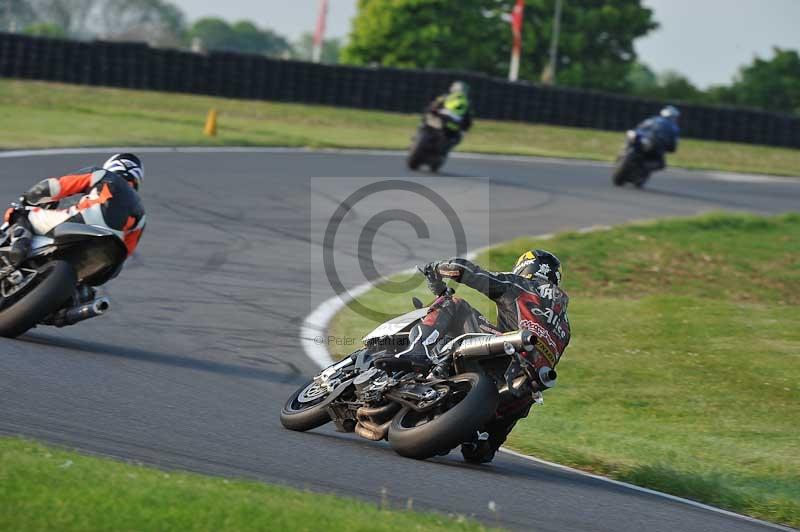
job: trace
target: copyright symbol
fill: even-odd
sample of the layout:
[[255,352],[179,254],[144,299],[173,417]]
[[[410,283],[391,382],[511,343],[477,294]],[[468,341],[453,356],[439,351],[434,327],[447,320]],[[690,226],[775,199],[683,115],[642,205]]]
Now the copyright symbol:
[[[323,239],[323,263],[326,277],[331,287],[340,298],[348,292],[340,278],[335,266],[334,255],[336,236],[342,222],[358,203],[376,194],[392,191],[399,191],[414,194],[435,206],[438,211],[442,213],[449,224],[453,234],[457,256],[463,256],[467,250],[467,240],[465,230],[454,208],[438,193],[432,189],[417,182],[401,180],[384,180],[364,186],[356,190],[340,203],[328,222]],[[379,229],[390,222],[402,222],[412,227],[418,239],[430,239],[430,231],[424,220],[417,214],[405,209],[393,208],[380,211],[367,220],[358,237],[358,262],[360,270],[369,282],[373,283],[382,277],[377,270],[372,252],[374,241]],[[419,286],[422,281],[418,275],[401,281],[384,281],[378,288],[392,294],[408,292]],[[395,316],[366,306],[359,301],[348,297],[348,307],[361,316],[377,321],[385,321]]]
[[324,344],[325,340],[323,336],[315,336],[313,340],[315,344],[322,345],[320,344]]

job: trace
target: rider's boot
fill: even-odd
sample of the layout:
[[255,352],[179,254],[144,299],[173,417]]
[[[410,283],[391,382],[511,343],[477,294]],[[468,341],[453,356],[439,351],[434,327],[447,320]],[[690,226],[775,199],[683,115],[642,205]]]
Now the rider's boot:
[[407,349],[399,353],[391,355],[381,358],[375,362],[376,367],[393,370],[417,370],[421,371],[430,368],[433,364],[430,356],[433,349],[440,336],[439,332],[435,327],[420,323],[411,330],[409,337],[411,344]]
[[496,452],[489,438],[489,433],[478,431],[476,435],[471,442],[462,443],[461,451],[465,461],[469,463],[480,464],[492,462]]

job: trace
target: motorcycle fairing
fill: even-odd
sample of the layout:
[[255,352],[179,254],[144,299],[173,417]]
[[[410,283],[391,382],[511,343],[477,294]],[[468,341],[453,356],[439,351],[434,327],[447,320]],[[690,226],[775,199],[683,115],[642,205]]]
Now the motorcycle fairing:
[[80,281],[91,286],[100,286],[115,276],[119,271],[127,256],[127,250],[124,244],[114,232],[105,228],[91,225],[65,222],[55,227],[48,235],[52,240],[53,252],[63,259],[68,261],[74,268]]
[[381,324],[362,339],[366,342],[372,339],[378,339],[387,336],[393,336],[402,331],[414,323],[423,318],[427,315],[429,308],[420,308],[394,318]]

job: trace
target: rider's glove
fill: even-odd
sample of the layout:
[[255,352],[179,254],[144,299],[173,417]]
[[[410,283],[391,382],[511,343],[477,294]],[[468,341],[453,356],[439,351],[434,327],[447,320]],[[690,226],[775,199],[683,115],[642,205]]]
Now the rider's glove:
[[428,287],[434,295],[439,296],[445,293],[447,289],[447,287],[438,271],[438,262],[430,262],[422,270],[427,280]]

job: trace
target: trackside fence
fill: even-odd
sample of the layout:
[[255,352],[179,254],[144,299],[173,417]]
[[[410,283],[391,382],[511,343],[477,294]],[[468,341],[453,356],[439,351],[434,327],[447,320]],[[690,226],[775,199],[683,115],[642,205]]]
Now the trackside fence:
[[[474,73],[324,65],[298,61],[280,60],[257,55],[216,52],[204,54],[171,49],[154,48],[142,43],[61,40],[0,33],[0,77],[53,81],[76,84],[162,91],[248,99],[305,103],[410,113],[419,112],[433,96],[444,91],[454,78],[462,79],[470,83],[475,111],[480,118],[624,131],[658,110],[663,102],[594,91],[511,82]],[[800,148],[800,117],[750,109],[681,103],[683,135],[694,138]]]

